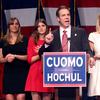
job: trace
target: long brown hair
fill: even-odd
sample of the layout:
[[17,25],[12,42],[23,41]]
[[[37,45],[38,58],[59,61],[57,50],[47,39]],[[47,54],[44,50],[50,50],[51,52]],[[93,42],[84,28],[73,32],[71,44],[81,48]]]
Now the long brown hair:
[[16,19],[19,26],[18,34],[17,38],[16,43],[20,43],[18,42],[22,41],[23,35],[22,35],[20,30],[21,28],[19,20],[15,17],[14,17],[10,18],[10,19],[7,26],[7,32],[5,36],[4,35],[4,40],[8,43],[10,43],[10,25],[14,23],[14,22]]
[[45,35],[48,34],[48,26],[45,20],[43,19],[38,19],[35,24],[35,29],[34,27],[35,30],[32,35],[34,39],[34,44],[35,42],[36,46],[39,39],[38,24],[40,23],[40,22],[46,25],[46,31]]

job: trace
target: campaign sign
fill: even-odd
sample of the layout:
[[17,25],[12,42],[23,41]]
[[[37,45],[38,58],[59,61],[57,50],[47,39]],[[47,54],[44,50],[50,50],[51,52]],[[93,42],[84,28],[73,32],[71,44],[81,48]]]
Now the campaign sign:
[[85,87],[86,85],[86,53],[84,52],[67,52],[69,53],[65,52],[47,52],[43,54],[43,86],[46,87],[78,87],[82,86],[80,87]]

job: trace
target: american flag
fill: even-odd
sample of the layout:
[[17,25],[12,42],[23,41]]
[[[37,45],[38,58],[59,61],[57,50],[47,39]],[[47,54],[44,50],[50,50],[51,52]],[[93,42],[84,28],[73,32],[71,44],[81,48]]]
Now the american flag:
[[[58,23],[56,19],[56,13],[55,15],[57,8],[61,5],[65,5],[69,7],[72,7],[72,2],[70,1],[73,1],[73,3],[77,2],[75,3],[77,4],[73,4],[76,6],[79,16],[80,23],[80,27],[84,27],[86,29],[87,33],[92,32],[90,31],[95,31],[95,27],[97,15],[100,14],[100,0],[45,0],[41,0],[43,9],[44,10],[44,14],[48,25],[53,29],[53,28],[58,26]],[[19,20],[21,24],[22,28],[22,33],[27,34],[25,35],[29,35],[33,30],[34,24],[36,19],[38,4],[38,0],[2,0],[2,9],[4,12],[6,20],[6,22],[8,21],[10,17],[17,17]],[[4,20],[2,22],[4,23]],[[4,24],[2,26],[4,27]]]

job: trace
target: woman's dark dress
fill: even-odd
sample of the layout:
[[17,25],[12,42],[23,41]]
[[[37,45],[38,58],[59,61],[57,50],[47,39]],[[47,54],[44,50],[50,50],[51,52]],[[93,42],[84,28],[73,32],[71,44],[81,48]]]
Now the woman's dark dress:
[[[4,71],[3,86],[3,93],[22,93],[24,92],[25,84],[26,80],[29,67],[28,63],[27,62],[27,61],[18,60],[16,57],[13,62],[9,63],[10,62],[6,62],[4,66]],[[12,53],[10,54],[22,55],[26,55],[27,53],[27,47],[28,39],[25,37],[24,36],[22,41],[18,43],[13,45],[14,44],[8,44],[4,41],[2,41],[2,46],[3,54],[4,58],[7,54]]]

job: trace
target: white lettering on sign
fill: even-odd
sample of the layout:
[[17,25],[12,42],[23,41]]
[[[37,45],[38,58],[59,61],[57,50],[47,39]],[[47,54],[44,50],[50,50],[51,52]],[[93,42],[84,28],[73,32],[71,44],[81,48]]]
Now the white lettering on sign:
[[48,67],[82,67],[83,63],[83,61],[82,57],[48,57],[46,62]]
[[49,82],[52,81],[50,82],[54,81],[57,82],[58,81],[62,81],[60,82],[66,81],[75,82],[76,81],[81,82],[82,80],[79,73],[59,73],[61,74],[55,73],[48,73],[47,76],[47,81]]

